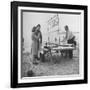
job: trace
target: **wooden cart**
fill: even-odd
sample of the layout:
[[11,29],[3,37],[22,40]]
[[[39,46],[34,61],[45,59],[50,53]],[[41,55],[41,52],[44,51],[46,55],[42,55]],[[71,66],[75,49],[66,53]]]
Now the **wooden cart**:
[[54,53],[59,53],[63,58],[65,55],[67,51],[68,53],[68,50],[75,50],[75,46],[71,44],[66,44],[62,45],[51,43],[46,44],[41,50],[41,52],[40,56],[43,61],[45,60],[45,56],[50,56],[52,59],[52,57]]

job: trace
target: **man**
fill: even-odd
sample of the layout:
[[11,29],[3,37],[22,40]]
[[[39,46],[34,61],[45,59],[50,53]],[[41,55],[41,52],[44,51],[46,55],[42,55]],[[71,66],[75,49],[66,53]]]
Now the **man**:
[[[63,41],[67,41],[68,44],[71,44],[76,45],[75,37],[71,31],[69,31],[69,27],[67,25],[63,28],[65,28],[66,34],[66,35]],[[68,53],[69,57],[69,58],[73,58],[73,50],[69,50],[67,51],[66,52],[66,57]]]
[[37,35],[39,36],[38,43],[38,59],[40,59],[40,51],[42,43],[42,34],[40,30],[41,29],[41,25],[39,23],[36,27]]

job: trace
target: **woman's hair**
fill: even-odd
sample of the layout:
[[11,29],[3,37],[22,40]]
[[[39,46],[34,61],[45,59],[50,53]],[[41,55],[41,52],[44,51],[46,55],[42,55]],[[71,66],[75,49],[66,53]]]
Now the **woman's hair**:
[[40,23],[39,25],[38,23],[37,27],[41,27]]
[[32,28],[32,32],[35,32],[36,27],[35,26]]

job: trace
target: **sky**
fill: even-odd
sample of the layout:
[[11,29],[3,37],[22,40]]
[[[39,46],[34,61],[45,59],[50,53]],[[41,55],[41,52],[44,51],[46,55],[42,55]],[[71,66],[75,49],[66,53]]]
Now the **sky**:
[[[38,24],[42,25],[41,26],[41,30],[43,38],[43,42],[45,40],[47,40],[47,34],[48,36],[47,28],[48,24],[47,23],[48,20],[55,15],[57,14],[55,13],[46,13],[32,12],[23,12],[23,33],[24,43],[24,47],[26,51],[30,51],[32,41],[31,43],[32,39],[31,41],[31,34],[32,28]],[[72,14],[74,15],[70,14],[58,14],[59,16],[59,30],[62,32],[66,31],[64,29],[65,24],[66,25],[68,25],[70,30],[73,32],[80,32],[81,26],[81,15],[76,15]],[[54,35],[55,37],[55,34]]]

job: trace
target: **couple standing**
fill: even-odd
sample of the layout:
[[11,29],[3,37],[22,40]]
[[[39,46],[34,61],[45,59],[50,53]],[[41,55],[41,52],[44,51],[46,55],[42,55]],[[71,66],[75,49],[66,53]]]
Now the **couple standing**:
[[39,23],[36,27],[34,26],[32,30],[32,38],[31,36],[32,40],[31,52],[32,54],[33,64],[37,64],[37,60],[41,59],[40,58],[40,52],[39,54],[42,43],[42,34],[40,30],[41,29],[41,25]]

